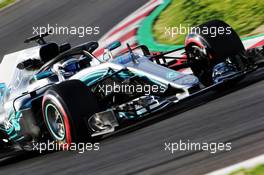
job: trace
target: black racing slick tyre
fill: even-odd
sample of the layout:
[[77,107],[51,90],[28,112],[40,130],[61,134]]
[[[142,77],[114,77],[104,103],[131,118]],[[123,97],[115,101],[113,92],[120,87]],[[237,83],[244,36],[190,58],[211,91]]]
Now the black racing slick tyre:
[[201,83],[205,85],[205,86],[209,86],[213,84],[212,73],[214,66],[230,57],[234,57],[238,54],[245,52],[245,49],[242,42],[237,34],[229,25],[222,21],[218,20],[214,20],[207,22],[198,26],[189,34],[187,36],[185,40],[185,48],[188,61],[191,63],[191,70],[193,71],[194,75],[198,77]]
[[60,143],[69,145],[72,143],[78,143],[84,141],[89,141],[91,138],[91,131],[87,124],[87,120],[94,114],[99,111],[99,106],[97,100],[95,96],[85,84],[78,80],[69,80],[53,86],[46,91],[43,98],[42,105],[42,109],[45,123],[51,135],[55,141]]

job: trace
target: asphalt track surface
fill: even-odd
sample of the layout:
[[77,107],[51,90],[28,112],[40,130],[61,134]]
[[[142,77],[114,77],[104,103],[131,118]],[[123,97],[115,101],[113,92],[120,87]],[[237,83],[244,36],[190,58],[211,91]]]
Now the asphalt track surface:
[[[101,142],[100,151],[86,152],[82,155],[75,152],[61,152],[51,153],[39,156],[24,154],[1,163],[0,174],[58,174],[114,174],[184,174],[188,175],[197,174],[203,174],[264,153],[264,93],[263,72],[257,72],[229,90],[220,92],[211,92],[175,106],[150,120],[141,122],[128,130],[106,138]],[[32,25],[44,25],[48,23],[54,23],[76,25],[99,25],[101,29],[101,35],[108,30],[121,19],[147,1],[111,0],[65,0],[61,1],[41,0],[23,0],[5,11],[0,12],[0,42],[1,48],[0,55],[26,47],[22,42],[25,37],[30,35],[32,31]],[[165,150],[164,142],[178,142],[182,139],[197,142],[232,142],[232,150],[228,152],[219,152],[215,154],[199,151],[179,151],[172,154]],[[77,38],[73,36],[69,38],[62,36],[62,40],[77,43],[87,40],[87,38]],[[88,38],[94,40],[98,39],[99,35]]]

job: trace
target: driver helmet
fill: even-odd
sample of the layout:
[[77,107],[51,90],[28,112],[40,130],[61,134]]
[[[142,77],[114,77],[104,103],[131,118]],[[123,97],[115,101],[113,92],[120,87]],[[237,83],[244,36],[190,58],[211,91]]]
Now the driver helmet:
[[70,58],[72,59],[69,59],[66,61],[61,65],[63,69],[67,75],[71,76],[78,72],[80,69],[79,60],[75,58]]

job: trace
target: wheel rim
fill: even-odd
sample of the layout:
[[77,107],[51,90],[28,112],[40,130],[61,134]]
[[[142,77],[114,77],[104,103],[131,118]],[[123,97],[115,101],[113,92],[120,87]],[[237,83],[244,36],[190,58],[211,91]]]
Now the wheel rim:
[[62,115],[61,114],[57,108],[57,107],[52,104],[48,104],[45,108],[45,115],[47,123],[48,126],[52,134],[58,141],[62,141],[65,140],[66,135],[66,131]]

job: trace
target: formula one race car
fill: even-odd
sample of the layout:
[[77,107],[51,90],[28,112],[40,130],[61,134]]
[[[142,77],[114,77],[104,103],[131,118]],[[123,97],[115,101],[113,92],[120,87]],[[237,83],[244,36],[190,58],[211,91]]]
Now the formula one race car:
[[[152,55],[146,46],[139,46],[133,49],[128,45],[128,51],[114,57],[111,51],[120,46],[120,42],[114,42],[105,49],[103,59],[96,59],[92,53],[98,46],[98,42],[88,42],[72,48],[67,44],[60,46],[54,43],[46,43],[42,36],[35,36],[25,41],[37,41],[39,46],[8,55],[4,58],[0,69],[4,82],[0,87],[1,98],[0,115],[1,122],[0,127],[0,144],[3,149],[18,144],[20,148],[30,150],[33,142],[43,142],[51,140],[61,143],[69,144],[89,140],[118,130],[127,122],[149,117],[154,113],[166,108],[173,104],[226,83],[239,81],[248,73],[261,68],[264,64],[264,47],[246,50],[235,31],[227,24],[218,20],[214,20],[201,25],[196,28],[214,27],[229,28],[229,32],[212,37],[208,34],[193,32],[187,35],[184,49],[187,59],[182,65],[175,64],[181,57],[165,56],[180,50],[178,49],[156,55]],[[18,58],[19,62],[12,72],[6,67],[7,63]],[[194,74],[189,75],[179,72],[178,70],[190,67]],[[97,61],[99,65],[92,65]],[[11,74],[13,78],[8,78]],[[164,60],[162,64],[160,60]]]

